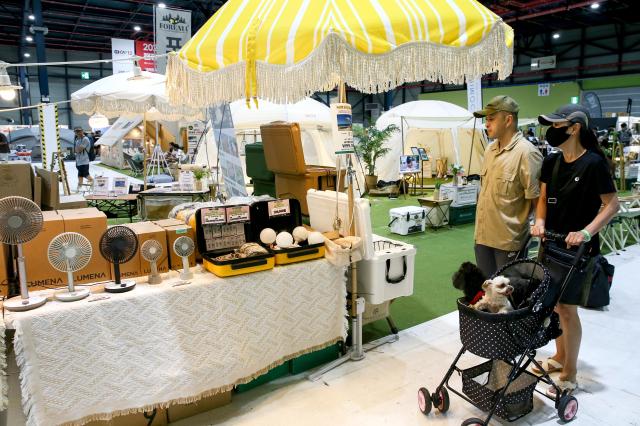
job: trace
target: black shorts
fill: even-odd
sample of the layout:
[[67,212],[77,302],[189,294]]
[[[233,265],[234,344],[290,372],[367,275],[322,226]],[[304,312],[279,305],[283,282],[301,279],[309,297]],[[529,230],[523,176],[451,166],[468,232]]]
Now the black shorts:
[[78,171],[78,177],[86,178],[90,176],[89,171],[89,169],[90,165],[88,164],[84,165],[76,165],[76,167]]

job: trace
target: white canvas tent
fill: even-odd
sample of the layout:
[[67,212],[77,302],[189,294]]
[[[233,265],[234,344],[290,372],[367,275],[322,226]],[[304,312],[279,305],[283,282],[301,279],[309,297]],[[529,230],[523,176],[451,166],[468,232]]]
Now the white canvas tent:
[[[121,169],[126,168],[126,162],[124,157],[123,138],[144,120],[142,115],[131,115],[129,116],[123,116],[117,119],[114,123],[100,138],[96,143],[100,148],[100,159],[103,164]],[[142,133],[140,133],[140,139],[142,139]]]
[[[376,127],[381,130],[390,124],[395,124],[400,129],[384,144],[392,150],[376,162],[377,179],[389,181],[398,179],[399,169],[399,159],[401,155],[411,154],[411,147],[422,147],[426,149],[432,160],[432,170],[435,171],[435,158],[446,158],[448,165],[458,163],[463,165],[468,174],[479,174],[484,155],[484,150],[487,144],[482,131],[483,126],[480,120],[476,120],[475,138],[472,151],[472,140],[474,132],[474,117],[469,111],[456,105],[442,101],[423,100],[404,103],[384,113],[376,122]],[[471,157],[471,165],[469,169],[469,161]]]

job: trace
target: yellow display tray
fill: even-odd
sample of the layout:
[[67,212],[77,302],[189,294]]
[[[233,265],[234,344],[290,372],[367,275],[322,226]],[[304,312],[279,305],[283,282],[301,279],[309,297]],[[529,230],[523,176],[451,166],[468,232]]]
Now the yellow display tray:
[[317,244],[294,248],[277,250],[271,250],[269,251],[275,255],[275,265],[283,265],[295,263],[322,258],[325,256],[325,248],[324,243]]
[[273,255],[269,254],[241,259],[237,259],[222,261],[218,261],[205,254],[203,257],[203,266],[210,272],[219,277],[227,277],[252,273],[272,269],[275,264],[275,259]]

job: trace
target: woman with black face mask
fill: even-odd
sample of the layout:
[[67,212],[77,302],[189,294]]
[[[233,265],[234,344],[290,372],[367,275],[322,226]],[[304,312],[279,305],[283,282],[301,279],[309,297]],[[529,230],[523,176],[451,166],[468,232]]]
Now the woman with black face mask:
[[[599,242],[598,233],[617,213],[619,206],[614,183],[605,157],[598,145],[595,134],[589,129],[589,112],[582,106],[570,104],[561,107],[552,114],[542,115],[538,118],[541,124],[550,126],[546,134],[546,140],[552,146],[558,148],[559,152],[544,158],[540,180],[540,198],[537,205],[535,223],[531,228],[531,236],[544,238],[545,230],[567,235],[565,240],[566,248],[576,248],[583,242],[588,244],[587,252],[590,257],[599,253]],[[582,333],[577,307],[585,302],[585,287],[581,281],[571,280],[555,309],[559,316],[563,333],[556,341],[556,354],[541,363],[547,372],[560,371],[560,380],[555,382],[561,389],[571,392],[577,389],[577,363]],[[556,390],[553,386],[546,393],[554,398]]]

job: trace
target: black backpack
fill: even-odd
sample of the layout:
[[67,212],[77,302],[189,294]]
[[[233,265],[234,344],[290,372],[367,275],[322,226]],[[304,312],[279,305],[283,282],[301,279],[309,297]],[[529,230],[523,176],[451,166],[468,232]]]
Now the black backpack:
[[96,157],[94,145],[95,145],[95,141],[93,137],[89,136],[87,136],[90,142],[89,150],[87,152],[90,161],[94,161]]

